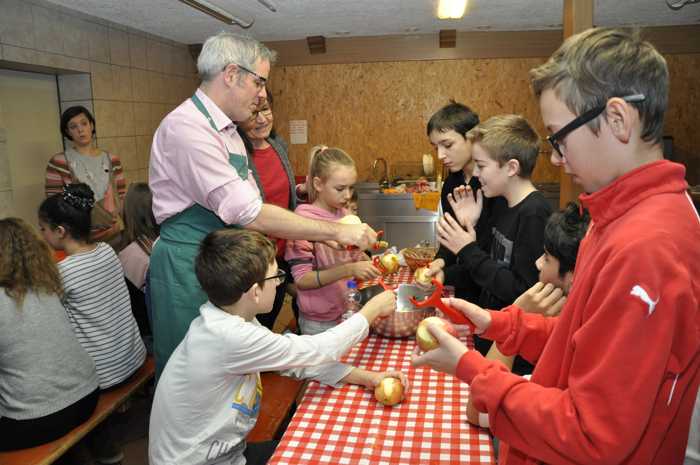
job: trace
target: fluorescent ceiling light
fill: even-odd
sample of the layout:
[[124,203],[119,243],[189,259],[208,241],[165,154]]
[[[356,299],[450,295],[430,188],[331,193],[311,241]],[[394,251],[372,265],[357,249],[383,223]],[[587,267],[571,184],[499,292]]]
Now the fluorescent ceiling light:
[[254,19],[247,21],[235,16],[219,7],[204,0],[179,0],[183,3],[229,25],[238,25],[243,28],[247,29],[253,25]]
[[467,0],[440,0],[439,2],[437,16],[440,19],[459,19],[463,17],[466,9]]

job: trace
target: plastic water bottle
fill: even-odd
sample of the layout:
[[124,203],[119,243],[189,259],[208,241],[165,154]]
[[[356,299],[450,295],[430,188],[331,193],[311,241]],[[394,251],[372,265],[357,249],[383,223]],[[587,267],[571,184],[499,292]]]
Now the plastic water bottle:
[[346,283],[347,289],[345,297],[345,311],[342,316],[343,320],[346,320],[352,316],[356,312],[360,310],[361,296],[360,292],[357,288],[357,282],[353,280],[348,280]]

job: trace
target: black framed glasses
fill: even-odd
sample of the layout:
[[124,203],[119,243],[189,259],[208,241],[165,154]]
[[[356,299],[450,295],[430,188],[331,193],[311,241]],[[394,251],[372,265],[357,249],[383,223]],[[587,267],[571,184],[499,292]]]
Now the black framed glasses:
[[285,270],[279,269],[278,268],[278,272],[274,275],[269,277],[266,277],[262,280],[264,281],[276,279],[277,285],[281,284],[281,283],[285,282],[287,276],[287,272]]
[[[562,159],[565,156],[562,149],[561,142],[567,135],[602,114],[607,106],[607,100],[604,104],[593,108],[585,112],[567,124],[559,130],[546,138],[552,147]],[[634,94],[621,97],[624,101],[631,103],[641,102],[645,100],[644,94]]]
[[250,74],[254,77],[254,82],[256,86],[259,90],[265,87],[267,80],[268,79],[261,76],[255,72],[243,66],[236,64],[240,69]]

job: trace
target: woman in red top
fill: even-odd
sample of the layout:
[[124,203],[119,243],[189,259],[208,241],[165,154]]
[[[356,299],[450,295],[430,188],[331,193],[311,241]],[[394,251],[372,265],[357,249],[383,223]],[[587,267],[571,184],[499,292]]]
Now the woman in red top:
[[[260,190],[263,201],[293,211],[296,207],[296,188],[293,171],[287,155],[287,145],[273,130],[272,95],[268,89],[267,98],[261,100],[256,110],[248,120],[238,124],[238,131],[245,143],[248,154],[249,166]],[[289,266],[284,260],[285,240],[281,239],[276,239],[278,267],[288,272],[286,280],[278,286],[274,304],[271,312],[256,316],[260,323],[271,329],[279,313],[283,303],[285,293],[288,289],[291,295],[296,295]],[[293,308],[296,317],[298,313],[295,302]]]

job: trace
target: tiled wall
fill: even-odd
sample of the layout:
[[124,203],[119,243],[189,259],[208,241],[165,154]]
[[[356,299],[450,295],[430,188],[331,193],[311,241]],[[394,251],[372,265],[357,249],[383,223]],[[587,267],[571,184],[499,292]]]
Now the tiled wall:
[[89,16],[51,4],[43,0],[0,0],[0,67],[59,74],[59,92],[62,110],[72,105],[81,104],[92,110],[97,121],[97,140],[100,147],[115,153],[121,157],[128,181],[145,181],[152,136],[160,121],[167,113],[192,94],[198,83],[194,61],[185,45]]

